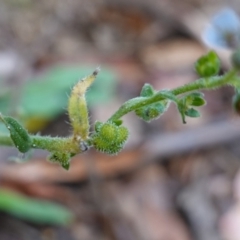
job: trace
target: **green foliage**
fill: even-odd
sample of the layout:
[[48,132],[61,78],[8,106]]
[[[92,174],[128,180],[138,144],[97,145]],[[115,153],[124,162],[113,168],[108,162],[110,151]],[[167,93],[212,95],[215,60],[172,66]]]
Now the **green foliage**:
[[145,107],[139,108],[135,110],[136,115],[142,119],[143,120],[149,122],[158,118],[166,111],[169,105],[169,101],[167,100],[165,100],[163,101],[149,105]]
[[220,69],[220,61],[217,55],[214,51],[210,51],[208,54],[203,56],[199,58],[195,64],[195,69],[199,76],[204,77],[210,77],[218,74]]
[[201,117],[200,116],[200,114],[196,109],[192,108],[192,106],[197,107],[202,106],[206,104],[203,93],[198,92],[194,92],[179,98],[179,100],[177,102],[178,109],[181,115],[183,123],[186,123],[186,116],[193,118]]
[[[72,129],[72,135],[65,138],[28,135],[27,131],[13,118],[2,116],[1,119],[7,127],[10,126],[10,133],[11,137],[4,135],[0,136],[0,144],[7,145],[16,145],[21,152],[27,152],[31,147],[48,150],[50,154],[49,160],[60,164],[64,169],[68,170],[70,166],[70,158],[87,150],[92,147],[101,152],[113,155],[119,153],[123,148],[128,138],[129,134],[128,129],[122,125],[122,117],[130,112],[135,112],[137,116],[146,121],[150,121],[155,119],[162,115],[168,108],[171,102],[175,104],[181,116],[183,123],[186,123],[186,117],[196,118],[201,116],[196,108],[206,104],[203,93],[199,92],[201,90],[210,90],[226,85],[230,85],[237,89],[233,102],[237,111],[239,111],[239,85],[240,79],[238,76],[238,70],[234,67],[228,72],[221,76],[212,76],[219,73],[220,63],[216,53],[211,51],[206,55],[199,59],[195,65],[197,71],[203,77],[195,81],[171,90],[165,90],[157,91],[149,84],[145,84],[142,89],[139,97],[134,98],[127,101],[105,122],[95,122],[95,131],[89,132],[90,127],[87,103],[85,98],[87,89],[91,86],[97,76],[99,67],[90,75],[77,82],[70,93],[68,108],[68,112]],[[39,85],[35,85],[26,92],[26,104],[30,104],[38,99],[38,105],[44,106],[48,109],[42,117],[51,116],[47,114],[54,105],[48,104],[45,92],[47,91],[49,96],[63,104],[58,96],[61,90],[55,95],[51,89],[55,87],[62,90],[66,88],[66,81],[60,80],[63,74],[65,79],[69,74],[64,75],[60,69],[56,69],[59,74],[54,73],[50,78],[56,79],[54,81],[48,78],[49,84],[44,81],[44,84],[37,81]],[[107,84],[100,80],[100,87],[105,90]],[[41,101],[40,95],[44,95],[45,101]],[[37,96],[37,91],[41,94]],[[32,107],[33,112],[36,107]]]
[[60,152],[55,152],[53,153],[48,157],[49,161],[54,162],[60,163],[62,167],[66,170],[69,170],[70,166],[70,162],[71,154],[66,152],[62,152],[58,151]]
[[[70,89],[70,87],[77,83],[79,80],[91,71],[88,67],[85,68],[79,67],[61,66],[57,66],[52,68],[44,74],[36,78],[30,79],[23,89],[21,104],[23,113],[27,116],[38,116],[51,119],[62,113],[67,105],[68,96]],[[115,87],[115,78],[112,72],[106,70],[103,71],[99,80],[91,89],[87,97],[87,99],[89,106],[106,102],[112,99],[113,95],[113,91]],[[105,90],[106,90],[105,86],[108,86],[109,94],[106,94]]]
[[153,85],[151,85],[147,83],[145,84],[144,85],[141,91],[140,96],[145,97],[149,97],[154,95],[155,91],[152,86]]
[[6,127],[9,131],[10,132],[10,136],[14,144],[19,151],[23,153],[27,152],[31,147],[32,142],[30,137],[26,129],[17,121],[14,118],[6,116],[2,116],[0,113],[0,120],[4,123]]
[[194,118],[200,117],[200,113],[196,110],[192,108],[187,109],[185,112],[184,112],[186,116],[188,116]]
[[25,196],[9,191],[0,188],[0,210],[11,214],[15,216],[24,220],[39,224],[67,225],[73,220],[73,216],[71,212],[64,207],[57,204],[46,201],[29,198]]
[[194,92],[192,93],[191,93],[185,97],[186,104],[190,106],[195,106],[197,107],[202,106],[206,104],[206,101],[204,99],[204,94],[199,92]]
[[[47,123],[63,113],[67,106],[68,96],[73,85],[77,83],[79,79],[89,73],[90,69],[89,67],[68,66],[63,66],[59,65],[49,69],[48,71],[36,77],[27,80],[20,90],[22,94],[19,94],[20,99],[19,99],[17,108],[18,112],[16,114],[26,128],[32,132],[37,132],[46,126]],[[105,103],[109,101],[113,98],[116,85],[116,78],[112,71],[108,70],[102,71],[98,81],[91,87],[91,91],[87,95],[88,106],[92,106]],[[16,110],[11,108],[12,94],[11,89],[0,89],[0,112],[7,115]],[[106,86],[108,86],[108,94],[106,94]]]

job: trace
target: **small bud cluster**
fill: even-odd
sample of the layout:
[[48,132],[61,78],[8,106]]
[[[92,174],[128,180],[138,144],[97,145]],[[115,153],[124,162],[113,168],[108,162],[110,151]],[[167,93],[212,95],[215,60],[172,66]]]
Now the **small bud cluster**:
[[198,60],[195,64],[195,69],[199,76],[204,77],[209,77],[214,76],[218,74],[220,69],[220,61],[217,55],[214,51],[210,51],[208,54],[201,57]]
[[200,113],[195,109],[194,110],[193,106],[196,107],[202,106],[206,104],[206,100],[205,102],[203,93],[198,92],[194,92],[180,98],[178,101],[178,109],[182,117],[183,124],[184,123],[186,123],[185,117],[187,116],[193,118],[200,117]]
[[[167,100],[163,100],[156,103],[151,104],[137,109],[135,111],[136,115],[142,119],[143,120],[149,122],[160,117],[168,108],[169,106],[169,101]],[[155,90],[153,88],[150,84],[145,84],[142,89],[140,95],[142,97],[150,97],[154,95],[155,94]]]

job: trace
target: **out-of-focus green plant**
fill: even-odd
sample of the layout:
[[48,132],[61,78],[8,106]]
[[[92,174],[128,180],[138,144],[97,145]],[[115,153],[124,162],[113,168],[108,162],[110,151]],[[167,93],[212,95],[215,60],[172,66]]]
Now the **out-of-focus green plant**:
[[[67,100],[70,93],[70,86],[73,86],[78,80],[80,75],[81,76],[87,75],[92,68],[88,67],[83,67],[63,65],[58,65],[51,68],[40,75],[39,76],[28,79],[22,87],[18,90],[19,94],[18,99],[13,99],[14,94],[13,89],[3,88],[4,82],[1,84],[0,95],[0,112],[5,115],[14,115],[23,125],[29,132],[34,133],[41,131],[48,123],[63,113],[67,106]],[[116,83],[115,79],[116,79],[112,71],[105,69],[107,70],[102,71],[98,81],[95,82],[87,96],[87,100],[90,107],[97,104],[103,104],[112,100]],[[0,126],[0,132],[6,129],[2,129],[2,123]],[[108,86],[108,93],[107,95],[105,86]]]
[[[220,60],[215,52],[211,51],[198,59],[194,66],[197,74],[200,76],[200,79],[171,90],[156,90],[149,84],[145,84],[142,89],[140,96],[129,100],[122,105],[106,122],[96,122],[94,127],[95,131],[90,133],[88,110],[86,98],[86,92],[95,80],[100,70],[98,67],[91,75],[84,78],[74,85],[68,100],[68,113],[72,130],[72,135],[66,138],[32,135],[14,118],[1,114],[0,119],[5,125],[8,130],[10,135],[0,135],[0,144],[4,145],[15,146],[19,151],[24,153],[28,151],[32,148],[46,149],[50,152],[49,161],[60,163],[63,168],[69,169],[70,165],[70,159],[77,154],[87,151],[91,146],[97,150],[109,154],[117,154],[122,150],[128,138],[129,134],[128,129],[122,125],[122,117],[130,112],[135,112],[137,116],[143,120],[148,122],[157,118],[166,112],[171,102],[176,105],[182,119],[183,123],[186,123],[186,117],[195,118],[201,116],[197,108],[206,104],[203,93],[199,92],[202,90],[210,90],[229,85],[236,89],[236,94],[234,98],[234,105],[239,113],[239,99],[240,79],[239,77],[240,65],[239,61],[240,57],[240,21],[236,19],[236,15],[230,10],[224,10],[213,21],[217,28],[213,27],[207,30],[204,36],[206,42],[214,41],[221,46],[233,47],[232,62],[232,67],[229,71],[222,75],[218,75],[220,68]],[[227,26],[219,28],[219,22],[223,22],[223,18],[234,25],[229,32]],[[48,91],[44,87],[41,92]],[[105,88],[109,86],[102,84]],[[234,45],[232,41],[234,38]]]
[[39,224],[65,225],[69,224],[73,219],[73,214],[67,209],[59,204],[53,203],[47,201],[39,200],[27,197],[17,193],[4,189],[0,189],[0,211],[6,212],[12,214],[12,215],[27,221]]

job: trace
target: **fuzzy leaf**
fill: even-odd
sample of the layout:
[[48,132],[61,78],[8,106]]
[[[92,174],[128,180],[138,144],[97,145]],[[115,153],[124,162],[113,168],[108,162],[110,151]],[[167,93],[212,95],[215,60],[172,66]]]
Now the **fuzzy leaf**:
[[146,83],[146,85],[145,83],[141,91],[140,96],[144,97],[148,97],[153,96],[155,91],[154,90],[151,84]]
[[186,112],[185,110],[185,115],[189,117],[195,118],[200,117],[200,113],[196,110],[192,108],[188,109]]
[[11,138],[14,144],[20,152],[24,153],[28,151],[31,147],[31,143],[32,143],[31,139],[27,131],[18,121],[11,117],[0,115],[0,118],[7,128],[9,130]]
[[206,104],[206,102],[203,97],[204,97],[204,94],[199,92],[195,92],[193,93],[192,93],[186,96],[186,106],[201,106]]

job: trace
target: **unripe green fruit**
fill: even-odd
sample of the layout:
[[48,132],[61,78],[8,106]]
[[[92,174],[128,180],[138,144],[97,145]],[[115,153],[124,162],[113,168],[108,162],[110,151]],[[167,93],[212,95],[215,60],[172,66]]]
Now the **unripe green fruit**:
[[117,144],[125,144],[126,140],[127,141],[129,134],[129,132],[127,128],[123,126],[119,126],[117,130],[117,135],[118,133],[117,137],[117,141],[116,139]]
[[102,124],[97,123],[97,129],[95,133],[93,134],[92,139],[93,146],[99,151],[110,154],[116,154],[122,150],[127,139],[129,134],[127,128],[123,126],[118,126],[114,123],[112,122],[109,122],[105,123],[100,123]]
[[99,136],[100,134],[102,138],[106,141],[110,142],[114,142],[116,139],[117,133],[118,135],[117,128],[118,128],[115,124],[111,123],[106,123],[102,125],[99,129]]

